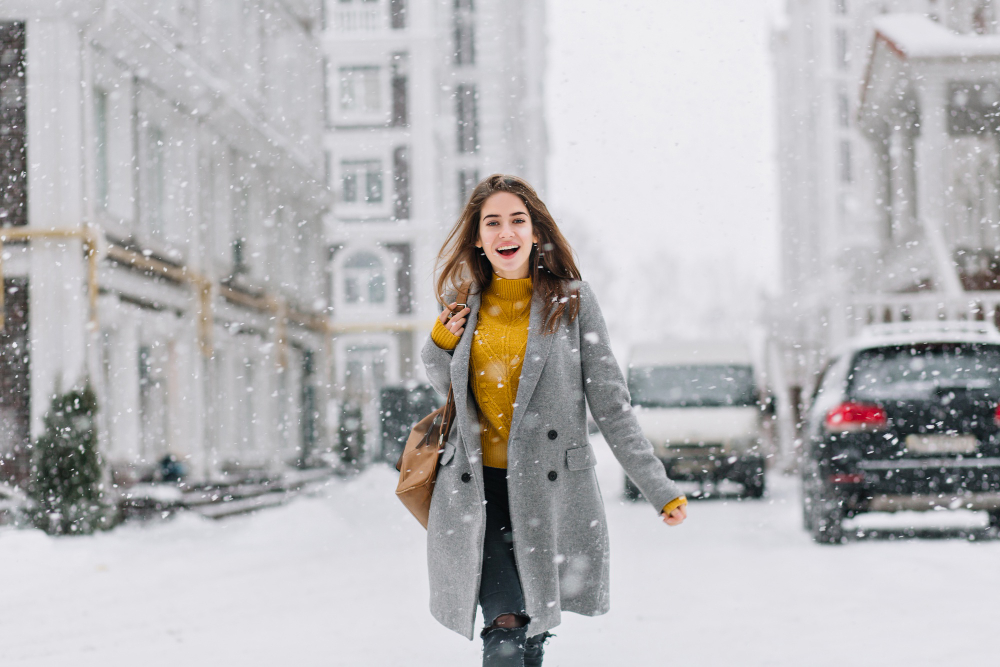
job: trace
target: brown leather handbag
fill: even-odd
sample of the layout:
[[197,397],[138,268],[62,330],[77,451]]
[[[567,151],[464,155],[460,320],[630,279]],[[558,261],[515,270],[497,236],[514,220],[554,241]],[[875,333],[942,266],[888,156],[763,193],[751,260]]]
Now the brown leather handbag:
[[[431,500],[437,472],[439,457],[446,441],[456,414],[456,408],[453,389],[450,385],[446,404],[420,420],[412,429],[395,468],[401,472],[395,493],[426,530],[428,522]],[[463,285],[457,299],[457,305],[453,314],[465,308],[469,289],[469,285]]]

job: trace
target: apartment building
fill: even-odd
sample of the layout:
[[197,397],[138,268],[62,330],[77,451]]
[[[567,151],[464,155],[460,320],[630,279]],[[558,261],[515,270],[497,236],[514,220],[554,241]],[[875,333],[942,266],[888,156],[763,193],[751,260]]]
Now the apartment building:
[[788,0],[785,22],[772,36],[777,74],[783,294],[771,307],[773,349],[782,362],[792,390],[810,389],[827,351],[869,323],[924,319],[986,319],[1000,322],[1000,179],[996,116],[1000,107],[1000,39],[997,35],[998,6],[991,0]]
[[493,172],[521,174],[544,192],[547,149],[543,111],[545,3],[522,0],[327,0],[323,43],[327,76],[327,133],[325,138],[329,183],[336,203],[327,218],[333,315],[336,322],[334,344],[334,389],[340,403],[362,407],[369,434],[376,431],[379,389],[424,376],[418,353],[437,311],[432,281],[436,253],[477,181]]
[[0,341],[0,477],[20,483],[28,473],[28,441],[38,435],[53,394],[90,381],[98,395],[101,449],[119,479],[135,478],[168,452],[184,460],[193,480],[206,480],[297,464],[329,445],[320,416],[328,385],[328,281],[323,219],[331,204],[325,181],[323,139],[322,7],[319,0],[139,0],[11,0],[0,3],[0,240],[2,247],[4,326]]

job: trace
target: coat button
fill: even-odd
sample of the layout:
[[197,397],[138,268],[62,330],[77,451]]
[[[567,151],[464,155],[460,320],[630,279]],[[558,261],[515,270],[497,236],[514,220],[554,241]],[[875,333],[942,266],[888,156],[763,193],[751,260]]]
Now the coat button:
[[550,471],[548,474],[548,478],[551,482],[556,480],[558,476],[556,471]]
[[467,483],[471,481],[471,474],[467,472],[466,472],[462,474],[461,479],[463,483]]
[[547,434],[548,439],[553,440],[555,440],[558,436],[558,434],[556,430],[549,430]]

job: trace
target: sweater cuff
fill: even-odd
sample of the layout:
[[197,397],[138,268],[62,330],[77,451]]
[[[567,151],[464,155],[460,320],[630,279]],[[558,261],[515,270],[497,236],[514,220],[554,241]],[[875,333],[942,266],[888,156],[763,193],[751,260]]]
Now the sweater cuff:
[[686,505],[687,503],[686,497],[681,496],[671,501],[666,505],[665,505],[662,512],[664,515],[668,515],[674,510],[683,505]]
[[440,348],[446,350],[454,350],[457,346],[460,338],[447,329],[439,320],[435,320],[435,323],[431,333],[431,337],[434,343]]

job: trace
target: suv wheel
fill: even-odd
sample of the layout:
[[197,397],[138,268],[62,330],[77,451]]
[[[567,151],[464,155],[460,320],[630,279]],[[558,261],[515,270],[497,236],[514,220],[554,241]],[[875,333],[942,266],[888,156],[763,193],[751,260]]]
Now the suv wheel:
[[802,475],[801,498],[802,508],[803,528],[811,533],[814,529],[815,522],[814,519],[818,495],[817,488],[816,466],[805,464]]
[[818,497],[814,496],[811,506],[811,532],[814,541],[821,544],[842,544],[845,540],[843,528],[843,521],[845,517],[845,511],[843,505],[843,499],[839,498],[836,494],[827,492]]
[[641,499],[642,495],[638,487],[634,485],[630,478],[626,475],[625,477],[624,490],[624,494],[625,498],[631,501],[637,501]]

